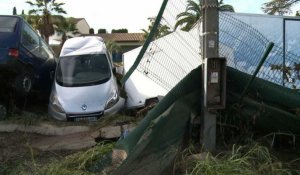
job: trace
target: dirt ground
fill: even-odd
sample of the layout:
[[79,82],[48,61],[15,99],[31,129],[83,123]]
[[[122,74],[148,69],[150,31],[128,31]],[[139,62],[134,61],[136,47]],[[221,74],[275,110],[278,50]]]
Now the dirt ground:
[[[44,139],[53,137],[54,136],[38,135],[40,134],[21,132],[0,132],[0,175],[20,174],[20,171],[29,174],[33,174],[35,169],[42,167],[52,162],[61,160],[67,156],[86,149],[77,150],[43,151],[33,148],[33,144]],[[27,125],[35,125],[40,122],[44,122],[52,124],[56,126],[88,126],[92,128],[94,127],[105,126],[106,124],[111,122],[110,119],[106,121],[100,122],[91,123],[87,122],[60,122],[54,120],[47,115],[47,106],[43,103],[38,104],[34,103],[26,106],[26,112],[24,111],[19,115],[15,116],[11,116],[1,122],[15,123]]]
[[19,167],[25,168],[25,172],[29,172],[34,170],[33,166],[45,165],[55,160],[59,160],[68,155],[77,152],[75,151],[40,151],[32,148],[30,145],[40,139],[51,136],[37,135],[39,134],[26,133],[14,132],[12,133],[0,133],[0,174],[15,174],[16,169]]

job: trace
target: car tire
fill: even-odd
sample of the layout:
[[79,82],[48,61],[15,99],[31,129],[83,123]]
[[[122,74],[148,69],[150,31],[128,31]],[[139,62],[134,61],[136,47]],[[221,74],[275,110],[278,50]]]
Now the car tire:
[[33,85],[34,79],[34,77],[31,71],[26,70],[21,74],[18,75],[15,80],[14,85],[16,95],[21,96],[26,96],[31,90]]
[[7,116],[7,108],[4,104],[0,103],[0,120],[2,120],[6,118]]

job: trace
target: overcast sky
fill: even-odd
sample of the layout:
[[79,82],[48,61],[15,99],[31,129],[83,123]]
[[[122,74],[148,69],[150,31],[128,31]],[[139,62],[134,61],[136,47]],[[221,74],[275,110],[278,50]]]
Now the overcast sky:
[[[113,29],[127,28],[131,32],[142,32],[141,29],[147,29],[149,22],[146,18],[156,16],[158,12],[162,2],[162,0],[57,0],[58,2],[62,2],[67,3],[62,7],[68,12],[67,16],[70,17],[85,18],[90,26],[96,31],[100,28],[105,28],[109,33]],[[255,13],[262,13],[261,7],[263,3],[268,0],[224,0],[225,3],[233,5],[236,11],[236,12]],[[11,15],[13,7],[16,6],[18,14],[19,12],[20,14],[23,8],[26,14],[31,7],[25,3],[25,0],[0,0],[0,15]]]

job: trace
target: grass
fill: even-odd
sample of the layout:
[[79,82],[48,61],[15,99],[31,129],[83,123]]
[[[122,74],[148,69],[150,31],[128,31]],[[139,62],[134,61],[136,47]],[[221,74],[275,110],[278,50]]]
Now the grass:
[[274,156],[270,153],[268,148],[255,143],[254,145],[239,146],[233,145],[232,150],[228,152],[222,152],[214,156],[211,153],[203,154],[201,160],[195,160],[188,159],[187,155],[184,156],[183,161],[188,163],[188,168],[185,168],[184,175],[199,175],[197,174],[206,175],[262,175],[281,175],[300,174],[300,170],[293,170],[286,167],[292,167],[289,165],[297,162],[292,162],[284,163],[280,161]]
[[48,122],[52,120],[48,117],[48,115],[44,113],[45,114],[40,114],[29,112],[23,112],[19,114],[15,113],[14,113],[7,117],[3,122],[8,122],[13,123],[24,124],[26,126],[33,125],[37,125],[41,122]]
[[92,128],[96,128],[103,127],[111,125],[119,125],[123,123],[137,123],[139,119],[135,117],[129,116],[125,114],[121,113],[108,117],[105,116],[94,122],[84,121],[74,122],[62,121],[58,121],[52,118],[45,112],[39,112],[41,113],[24,111],[21,113],[13,113],[5,119],[1,121],[0,122],[3,123],[10,123],[19,124],[27,126],[33,125],[37,126],[42,123],[46,123],[51,124],[58,127],[69,126],[88,126]]
[[[190,159],[191,155],[196,154],[200,149],[195,151],[191,148],[187,149],[182,153],[182,157],[177,167],[178,173],[189,175],[242,175],[279,175],[300,174],[300,170],[296,170],[297,166],[298,160],[286,162],[278,159],[267,147],[257,144],[250,143],[244,140],[252,140],[252,128],[238,127],[241,122],[238,114],[236,114],[236,118],[226,118],[219,122],[219,130],[221,137],[219,137],[224,142],[226,141],[227,150],[230,149],[229,151],[223,150],[217,154],[207,153],[202,153],[199,159]],[[35,159],[34,153],[30,147],[29,148],[32,159],[27,161],[32,164],[32,169],[29,173],[25,162],[16,163],[17,167],[5,167],[0,165],[0,175],[4,172],[13,172],[10,174],[17,174],[52,175],[89,175],[98,174],[107,167],[111,166],[111,159],[110,154],[114,146],[112,143],[103,143],[103,142],[92,148],[59,159],[55,159],[49,164],[42,163]],[[99,121],[91,123],[83,122],[62,122],[62,125],[66,124],[77,125],[84,123],[98,127],[102,127],[110,125],[119,125],[122,123],[127,123],[138,122],[139,118],[127,116],[122,113],[111,117],[102,117]],[[20,116],[11,119],[28,125],[37,123],[37,118],[38,116],[40,121],[48,121],[47,116],[28,113],[24,116]],[[235,142],[243,140],[243,143],[247,142],[247,145],[242,146],[233,145],[231,148],[231,141]]]
[[103,160],[107,154],[111,152],[114,145],[114,144],[110,143],[106,143],[106,144],[102,142],[93,148],[70,155],[64,158],[60,161],[56,161],[48,165],[40,167],[36,167],[36,175],[89,175],[94,174],[93,170],[98,168],[99,170],[99,167],[95,167],[96,165],[101,166],[102,164],[98,164],[96,163],[100,161],[98,160]]

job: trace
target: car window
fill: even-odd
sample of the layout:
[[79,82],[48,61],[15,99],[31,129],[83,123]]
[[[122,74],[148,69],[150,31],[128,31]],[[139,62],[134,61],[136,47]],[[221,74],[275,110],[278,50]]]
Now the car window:
[[53,53],[46,43],[42,40],[42,39],[29,25],[25,23],[22,31],[22,35],[21,42],[25,48],[26,48],[33,54],[37,57],[44,59],[53,59],[54,57]]
[[26,48],[33,54],[38,57],[42,57],[42,55],[40,53],[40,39],[38,35],[26,24],[25,24],[23,28],[22,33],[21,42],[25,48]]
[[17,21],[18,23],[18,18],[13,17],[9,17],[1,16],[0,19],[0,32],[14,32],[16,27]]
[[43,58],[52,59],[54,58],[54,56],[52,52],[49,48],[47,44],[43,41],[41,41],[40,53]]
[[104,83],[104,82],[108,81],[111,76],[111,72],[110,65],[107,58],[105,54],[90,54],[86,55],[79,55],[60,57],[60,61],[59,61],[56,74],[56,79],[58,83],[63,86],[87,86]]

